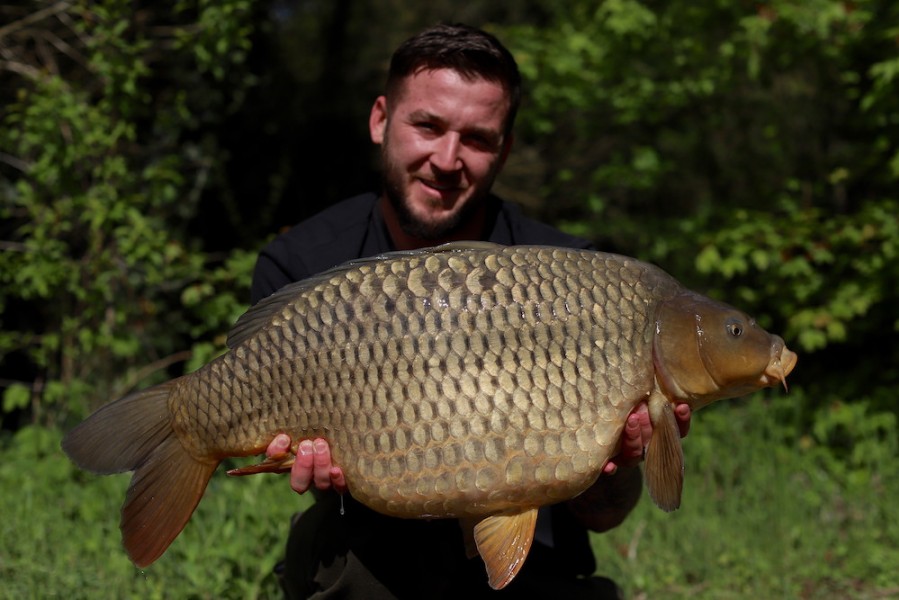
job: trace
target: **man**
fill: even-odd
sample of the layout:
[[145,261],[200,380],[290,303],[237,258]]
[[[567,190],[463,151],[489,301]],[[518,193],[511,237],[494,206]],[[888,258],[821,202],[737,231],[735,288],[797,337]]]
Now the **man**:
[[[410,250],[458,240],[481,239],[504,244],[540,244],[587,248],[590,244],[522,216],[515,207],[490,194],[491,188],[512,147],[512,127],[520,100],[520,76],[512,55],[490,34],[463,25],[441,25],[424,31],[401,45],[392,58],[385,94],[376,99],[369,118],[371,140],[381,148],[383,187],[381,195],[367,194],[341,202],[278,237],[261,252],[254,274],[252,292],[254,303],[282,287],[348,260],[395,250]],[[291,486],[300,494],[311,488],[338,491],[319,494],[316,504],[298,519],[291,533],[281,581],[289,597],[393,598],[528,597],[551,594],[566,598],[617,598],[616,586],[607,579],[587,577],[596,569],[586,530],[604,531],[618,525],[635,505],[642,489],[638,463],[652,428],[644,405],[628,418],[619,453],[596,484],[578,498],[541,511],[531,554],[516,579],[504,591],[490,591],[480,559],[466,559],[461,528],[456,520],[404,520],[382,516],[351,500],[340,466],[332,464],[326,440],[302,441],[291,474]],[[289,448],[290,440],[282,434],[269,445],[268,454],[278,454]],[[676,409],[683,436],[689,424],[689,408],[683,404]]]

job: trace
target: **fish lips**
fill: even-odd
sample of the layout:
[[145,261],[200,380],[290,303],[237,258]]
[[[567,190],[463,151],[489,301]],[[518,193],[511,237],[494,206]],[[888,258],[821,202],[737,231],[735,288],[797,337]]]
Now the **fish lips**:
[[773,386],[776,382],[780,382],[786,391],[788,389],[786,378],[792,371],[798,362],[798,355],[789,349],[781,342],[773,346],[773,356],[771,361],[759,380],[766,386]]

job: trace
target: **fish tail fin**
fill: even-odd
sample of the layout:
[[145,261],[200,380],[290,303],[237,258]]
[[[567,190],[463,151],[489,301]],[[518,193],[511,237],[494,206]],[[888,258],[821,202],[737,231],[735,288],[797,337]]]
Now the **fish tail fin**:
[[132,561],[139,567],[145,567],[159,558],[184,527],[201,498],[219,461],[200,461],[185,449],[172,426],[172,418],[167,399],[178,380],[174,380],[133,394],[102,407],[67,434],[62,443],[63,449],[73,462],[82,469],[101,474],[107,474],[134,471],[122,510],[121,525],[124,545]]

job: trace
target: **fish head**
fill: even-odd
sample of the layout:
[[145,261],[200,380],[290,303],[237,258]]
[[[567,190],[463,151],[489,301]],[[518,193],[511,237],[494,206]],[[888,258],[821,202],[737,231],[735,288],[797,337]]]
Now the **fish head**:
[[739,397],[759,389],[782,383],[786,389],[786,377],[797,363],[797,355],[787,348],[782,338],[766,331],[745,313],[725,304],[692,292],[684,292],[662,303],[657,314],[653,355],[656,372],[661,386],[670,398],[687,403],[695,410],[719,399]]

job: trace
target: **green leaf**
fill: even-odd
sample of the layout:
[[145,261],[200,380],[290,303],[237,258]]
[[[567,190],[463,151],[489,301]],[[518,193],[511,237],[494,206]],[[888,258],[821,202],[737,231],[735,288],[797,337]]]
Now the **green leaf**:
[[32,393],[31,388],[23,384],[15,383],[5,389],[3,396],[3,413],[10,413],[17,410],[26,408],[30,402]]

